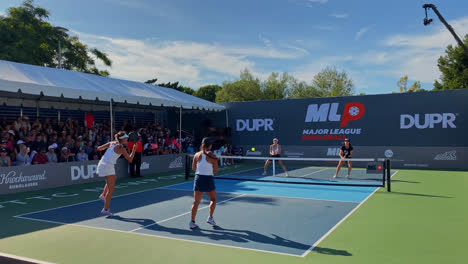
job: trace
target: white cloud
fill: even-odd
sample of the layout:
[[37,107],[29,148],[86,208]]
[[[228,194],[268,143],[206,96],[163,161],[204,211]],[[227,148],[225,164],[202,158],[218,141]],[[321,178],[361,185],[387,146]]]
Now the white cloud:
[[369,29],[370,28],[364,27],[362,28],[357,32],[355,36],[355,40],[359,40],[362,35],[366,33]]
[[313,28],[320,30],[327,31],[331,31],[337,29],[333,26],[327,25],[314,25]]
[[346,18],[350,15],[346,13],[333,13],[329,15],[336,18]]
[[327,0],[307,0],[308,2],[315,3],[323,3],[321,4],[326,3],[329,1]]
[[[422,34],[400,34],[391,36],[381,43],[391,51],[385,53],[385,61],[396,65],[392,71],[395,76],[399,76],[408,75],[410,79],[431,83],[440,77],[440,72],[437,66],[437,61],[439,57],[445,55],[445,50],[447,46],[451,44],[454,46],[458,45],[449,31],[441,24],[429,28],[430,32]],[[460,37],[463,39],[468,32],[468,17],[463,17],[449,22]]]
[[[307,50],[292,46],[288,47],[276,48],[270,43],[270,47],[258,46],[229,46],[218,44],[211,44],[187,41],[163,41],[156,39],[142,40],[106,37],[74,32],[86,43],[91,47],[97,47],[108,54],[113,62],[113,67],[108,69],[113,77],[140,81],[144,81],[156,77],[162,82],[179,81],[183,84],[195,88],[207,83],[206,79],[212,79],[214,73],[220,80],[238,76],[241,70],[248,68],[255,74],[263,77],[265,73],[256,71],[253,58],[282,59],[296,59],[307,54]],[[98,64],[100,68],[105,68],[102,64]]]

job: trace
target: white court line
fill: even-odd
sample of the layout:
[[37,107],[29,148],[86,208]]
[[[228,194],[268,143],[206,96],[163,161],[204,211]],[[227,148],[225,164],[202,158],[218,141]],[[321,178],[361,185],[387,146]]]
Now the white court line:
[[[145,226],[141,227],[129,231],[127,232],[132,232],[146,228],[154,225],[158,224],[174,219],[191,213],[191,211],[171,217]],[[221,201],[216,203],[217,205],[235,199],[246,195],[247,194],[242,194],[235,197]],[[209,205],[198,209],[199,210],[205,209],[209,207]]]
[[[151,237],[155,237],[174,240],[194,243],[214,246],[232,248],[252,251],[259,252],[281,255],[297,257],[303,257],[300,255],[298,255],[278,252],[265,250],[253,249],[254,248],[241,247],[212,243],[193,240],[177,238],[168,236],[156,235],[152,234],[138,233],[129,231],[125,231],[114,229],[98,227],[90,226],[79,224],[72,224],[54,221],[45,220],[26,217],[20,216],[14,216],[17,218],[35,221],[51,223],[62,225],[67,225],[102,230],[111,231],[128,234],[146,236]],[[48,262],[44,264],[49,264]]]
[[12,259],[24,261],[33,263],[38,264],[53,264],[55,263],[43,261],[29,258],[19,256],[5,253],[1,252],[0,251],[0,256]]
[[[217,190],[217,193],[232,194],[244,194],[250,196],[270,197],[281,198],[298,199],[309,200],[328,201],[335,202],[354,203],[360,203],[358,202],[351,201],[331,200],[327,199],[307,198],[298,197],[282,196],[269,195],[259,194],[252,194],[233,192],[222,192]],[[164,188],[162,189],[172,190],[183,191],[192,192],[192,190],[184,189],[168,188]],[[363,187],[361,188],[365,188],[367,187]],[[368,187],[371,188],[373,187]]]
[[[31,214],[39,213],[53,210],[58,209],[70,207],[77,205],[85,204],[95,202],[101,201],[99,200],[89,200],[91,201],[82,202],[69,205],[52,208],[38,211],[27,213],[22,214],[14,216],[13,217],[21,216]],[[168,187],[177,185],[182,183],[178,183],[170,185],[164,186],[163,186],[155,188],[144,190],[131,193],[113,196],[112,199],[140,193],[156,190],[161,189],[167,188]]]
[[[331,229],[325,234],[316,242],[305,252],[300,256],[303,257],[304,257],[309,253],[320,243],[329,235],[343,222],[352,214],[365,202],[378,190],[379,190],[379,188],[375,188],[377,189],[373,192],[364,200],[351,211],[343,218]],[[398,173],[400,171],[396,171],[391,177],[392,177]]]

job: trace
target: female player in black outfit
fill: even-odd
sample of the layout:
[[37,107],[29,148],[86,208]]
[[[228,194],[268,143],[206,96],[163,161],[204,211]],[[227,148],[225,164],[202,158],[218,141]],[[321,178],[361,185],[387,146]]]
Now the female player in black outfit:
[[[345,139],[343,145],[340,150],[340,158],[343,159],[351,159],[353,154],[353,147],[352,147],[349,139]],[[334,174],[333,178],[336,178],[342,166],[345,161],[339,161],[338,166],[337,165],[335,176]],[[348,163],[348,173],[346,177],[347,179],[348,177],[349,179],[352,168],[352,163],[351,161],[347,161]]]

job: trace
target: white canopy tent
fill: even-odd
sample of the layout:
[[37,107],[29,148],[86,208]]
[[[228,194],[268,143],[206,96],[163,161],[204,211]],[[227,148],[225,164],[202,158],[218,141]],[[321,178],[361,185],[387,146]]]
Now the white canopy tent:
[[180,132],[182,128],[182,109],[191,110],[222,111],[226,107],[172,89],[143,83],[100,76],[67,70],[43,67],[12,62],[0,60],[0,96],[2,103],[15,105],[32,104],[48,106],[54,106],[61,103],[70,106],[77,104],[79,108],[92,110],[99,106],[107,104],[110,108],[111,123],[113,124],[113,107],[122,107],[134,109],[173,108],[179,108],[180,114]]

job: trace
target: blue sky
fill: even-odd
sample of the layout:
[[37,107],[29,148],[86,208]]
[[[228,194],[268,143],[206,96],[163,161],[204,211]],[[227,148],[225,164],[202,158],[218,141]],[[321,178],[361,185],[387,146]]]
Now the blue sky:
[[[340,70],[345,70],[354,81],[356,93],[377,94],[397,91],[396,83],[402,75],[408,75],[411,81],[420,80],[424,89],[432,89],[433,81],[439,78],[437,60],[448,44],[457,44],[431,10],[430,17],[435,19],[431,26],[423,27],[424,10],[421,6],[425,3],[433,3],[461,37],[468,33],[468,1],[454,0],[438,1],[408,0],[376,1],[366,0],[205,0],[201,1],[179,0],[166,1],[154,0],[35,0],[37,4],[51,11],[50,23],[68,28],[84,42],[109,54],[114,63],[113,67],[108,69],[113,77],[138,81],[143,81],[157,77],[161,82],[178,81],[195,89],[205,84],[220,84],[225,80],[235,80],[242,69],[247,68],[261,78],[265,78],[272,72],[287,72],[299,79],[310,82],[315,74],[327,66],[335,66]],[[22,0],[0,0],[0,14],[4,14],[9,6],[18,6]]]

